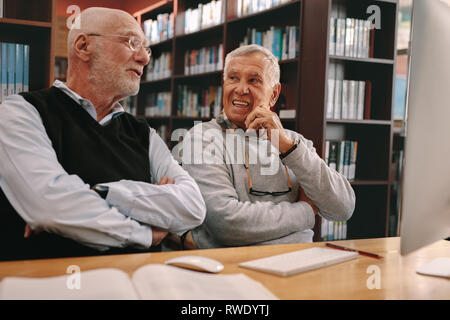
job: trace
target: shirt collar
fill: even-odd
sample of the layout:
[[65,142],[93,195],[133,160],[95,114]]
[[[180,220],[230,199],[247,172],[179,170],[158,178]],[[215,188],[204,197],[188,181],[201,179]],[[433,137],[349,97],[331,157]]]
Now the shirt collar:
[[216,122],[225,130],[227,129],[231,129],[231,132],[234,132],[239,127],[230,120],[228,118],[224,110],[222,110],[216,118]]
[[[53,85],[65,93],[76,102],[82,106],[89,114],[93,118],[97,121],[97,114],[93,105],[89,100],[82,97],[77,93],[69,88],[66,84],[59,80],[55,80]],[[125,110],[118,101],[113,107],[110,112],[100,123],[105,124],[117,116],[121,114],[126,111]]]

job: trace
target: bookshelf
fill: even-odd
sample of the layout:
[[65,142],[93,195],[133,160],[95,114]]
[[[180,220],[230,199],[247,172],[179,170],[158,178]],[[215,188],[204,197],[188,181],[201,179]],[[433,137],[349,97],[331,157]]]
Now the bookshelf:
[[[209,121],[214,115],[213,107],[208,117],[201,114],[197,116],[187,115],[181,115],[177,112],[180,101],[178,91],[179,86],[206,88],[211,86],[220,87],[222,83],[223,59],[227,53],[238,47],[248,33],[248,28],[265,29],[271,26],[282,28],[286,26],[293,26],[300,28],[300,20],[302,2],[298,0],[284,1],[273,7],[239,16],[237,12],[238,0],[221,1],[219,18],[205,27],[189,32],[185,32],[185,18],[187,11],[197,8],[199,4],[206,5],[212,1],[202,1],[178,0],[170,1],[163,0],[133,14],[146,30],[143,22],[149,19],[156,20],[158,15],[174,13],[173,37],[152,44],[153,59],[157,59],[164,53],[171,52],[171,76],[154,80],[143,79],[141,83],[141,91],[135,100],[138,117],[146,118],[150,125],[155,128],[165,124],[167,135],[166,139],[170,148],[175,144],[170,142],[170,133],[177,128],[191,128],[195,121]],[[287,108],[297,111],[299,103],[299,94],[297,89],[299,82],[299,54],[295,57],[280,60],[282,88],[282,93]],[[191,74],[185,74],[185,55],[186,51],[215,47],[219,50],[219,45],[222,54],[218,53],[222,61],[214,61],[219,64],[214,68]],[[170,116],[163,116],[145,117],[146,96],[154,92],[162,92],[167,91],[172,92],[172,111]],[[286,128],[296,130],[296,119],[281,119]],[[273,22],[268,24],[267,20]]]
[[[356,164],[356,179],[350,182],[356,194],[356,206],[353,216],[347,223],[347,239],[384,237],[388,236],[391,184],[393,178],[390,169],[392,156],[393,138],[393,121],[392,117],[393,101],[393,91],[396,59],[395,54],[397,7],[397,1],[335,0],[315,0],[313,1],[304,1],[304,15],[302,39],[301,91],[300,110],[298,121],[300,132],[313,141],[320,155],[325,155],[325,140],[343,140],[358,141],[358,151]],[[375,5],[380,9],[381,29],[371,30],[370,56],[364,58],[333,53],[330,49],[331,19],[336,13],[336,6],[344,12],[342,18],[367,19],[369,15],[366,10],[369,5]],[[328,119],[326,115],[329,89],[327,85],[332,67],[338,63],[342,66],[344,79],[370,81],[372,86],[370,95],[365,102],[365,107],[370,106],[363,119]]]
[[[285,128],[297,131],[313,141],[319,155],[324,157],[326,139],[358,141],[356,177],[351,183],[357,197],[354,215],[347,223],[347,239],[388,236],[388,227],[391,177],[390,166],[392,156],[393,134],[392,108],[395,61],[397,2],[393,0],[303,0],[279,1],[277,5],[259,10],[238,10],[238,5],[245,1],[235,0],[222,1],[222,17],[215,24],[186,34],[184,29],[186,12],[212,1],[176,0],[171,1],[163,0],[134,14],[136,18],[143,26],[145,20],[156,19],[158,15],[173,13],[173,37],[152,44],[153,58],[158,59],[163,53],[170,52],[171,75],[167,77],[155,80],[143,80],[140,93],[135,99],[138,117],[146,118],[152,127],[159,128],[163,125],[169,148],[177,142],[170,142],[170,133],[177,128],[191,128],[195,121],[208,121],[213,116],[188,116],[179,114],[179,86],[196,86],[203,88],[222,85],[222,69],[192,74],[185,74],[185,51],[206,47],[223,46],[223,56],[239,46],[246,37],[254,37],[252,29],[263,32],[271,28],[286,30],[287,26],[298,29],[295,55],[280,60],[282,92],[274,111],[282,109],[295,110],[295,119],[281,119]],[[329,53],[330,18],[337,3],[344,9],[346,17],[362,20],[368,19],[367,6],[375,4],[380,8],[382,29],[371,31],[370,54],[366,57],[351,57]],[[331,64],[342,64],[345,79],[371,82],[370,107],[363,119],[326,119],[327,82]],[[145,117],[146,96],[154,92],[171,92],[171,116]],[[317,220],[314,240],[318,242],[321,238],[321,223]]]
[[35,90],[45,88],[51,85],[53,81],[54,59],[54,39],[55,0],[36,0],[32,1],[20,0],[3,0],[3,18],[0,18],[0,42],[4,42],[26,44],[30,46],[29,90]]

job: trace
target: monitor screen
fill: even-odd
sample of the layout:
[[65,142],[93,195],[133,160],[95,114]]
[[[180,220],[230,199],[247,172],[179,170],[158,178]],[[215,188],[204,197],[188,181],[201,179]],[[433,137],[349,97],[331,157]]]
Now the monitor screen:
[[411,41],[411,53],[406,125],[406,139],[402,188],[401,213],[400,220],[401,254],[405,255],[419,248],[450,236],[450,0],[415,0],[413,6]]

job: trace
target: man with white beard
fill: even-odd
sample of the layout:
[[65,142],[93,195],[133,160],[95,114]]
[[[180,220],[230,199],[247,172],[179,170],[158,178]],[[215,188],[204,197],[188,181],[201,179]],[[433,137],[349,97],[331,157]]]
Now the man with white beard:
[[9,96],[0,106],[0,260],[60,257],[157,250],[160,242],[169,232],[180,235],[202,223],[205,215],[205,205],[196,183],[177,163],[164,143],[153,129],[143,120],[138,120],[126,112],[119,103],[122,98],[138,94],[143,69],[149,62],[151,53],[147,40],[136,20],[125,11],[103,8],[88,8],[80,14],[79,28],[71,30],[68,37],[68,74],[66,83],[55,81],[52,88]]

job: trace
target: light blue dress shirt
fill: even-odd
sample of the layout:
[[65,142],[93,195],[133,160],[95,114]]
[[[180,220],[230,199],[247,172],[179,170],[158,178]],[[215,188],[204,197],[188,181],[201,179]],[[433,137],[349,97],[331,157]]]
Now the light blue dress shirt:
[[[112,247],[126,247],[149,248],[152,242],[152,225],[180,235],[202,223],[206,213],[205,204],[198,187],[194,180],[176,162],[165,144],[154,129],[150,128],[149,143],[149,158],[151,174],[156,183],[164,176],[175,178],[175,184],[159,185],[127,180],[104,182],[110,189],[106,201],[99,196],[77,175],[69,175],[59,163],[38,111],[20,95],[11,95],[0,106],[0,187],[17,212],[33,230],[43,230],[67,237],[99,250],[106,250]],[[54,86],[60,89],[75,101],[97,121],[97,115],[95,109],[91,102],[83,98],[59,81],[55,81]],[[114,118],[125,111],[118,102],[112,109],[110,114],[100,121],[99,125],[106,125]]]

